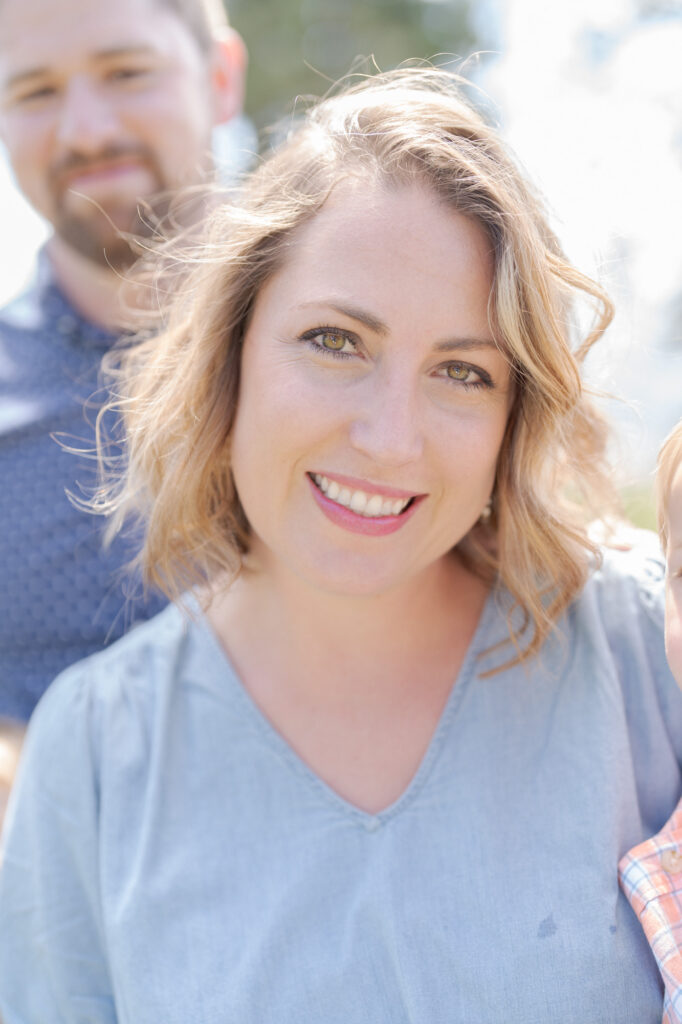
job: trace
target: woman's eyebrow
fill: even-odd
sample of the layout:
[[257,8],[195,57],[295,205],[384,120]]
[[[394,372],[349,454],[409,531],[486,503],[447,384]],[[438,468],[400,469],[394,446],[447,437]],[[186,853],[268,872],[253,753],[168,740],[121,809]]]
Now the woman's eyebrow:
[[463,337],[448,339],[438,342],[434,346],[435,350],[444,352],[462,350],[466,350],[488,348],[499,351],[499,346],[491,338],[477,337]]
[[[377,316],[361,308],[344,303],[322,300],[302,304],[300,308],[317,307],[326,307],[363,324],[376,333],[385,337],[389,332],[389,327]],[[491,338],[471,336],[446,339],[435,344],[434,350],[443,352],[483,348],[499,348]]]
[[302,304],[299,308],[320,307],[325,307],[333,310],[343,315],[362,323],[377,334],[384,335],[389,334],[389,328],[380,318],[359,307],[335,301],[327,300],[318,300]]

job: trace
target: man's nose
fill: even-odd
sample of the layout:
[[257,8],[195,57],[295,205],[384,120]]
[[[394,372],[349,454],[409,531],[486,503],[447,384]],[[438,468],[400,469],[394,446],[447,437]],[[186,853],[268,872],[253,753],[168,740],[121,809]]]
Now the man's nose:
[[57,130],[58,140],[64,149],[84,155],[94,154],[116,141],[119,133],[118,119],[112,103],[102,93],[101,87],[85,76],[78,76],[71,79],[63,95]]
[[365,392],[351,424],[351,442],[354,448],[379,465],[398,467],[414,463],[423,454],[424,442],[418,385],[409,375],[383,373],[377,369],[373,375],[372,387]]

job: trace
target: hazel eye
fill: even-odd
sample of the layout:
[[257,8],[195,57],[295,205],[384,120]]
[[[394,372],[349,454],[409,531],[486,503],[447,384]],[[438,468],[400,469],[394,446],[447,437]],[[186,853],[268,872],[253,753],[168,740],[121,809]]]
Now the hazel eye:
[[321,347],[325,348],[332,351],[339,351],[343,349],[347,341],[347,340],[343,335],[329,332],[325,332],[318,335],[318,341]]
[[452,363],[447,368],[447,375],[452,379],[463,382],[468,380],[472,373],[471,368],[460,363]]
[[299,339],[304,342],[316,353],[325,352],[337,358],[350,358],[357,355],[357,342],[349,333],[341,329],[321,326],[304,332]]
[[[486,389],[490,390],[495,388],[495,384],[489,373],[481,367],[457,361],[444,364],[437,368],[436,375],[441,378],[452,382],[455,393],[481,389]],[[454,388],[455,383],[458,387]]]

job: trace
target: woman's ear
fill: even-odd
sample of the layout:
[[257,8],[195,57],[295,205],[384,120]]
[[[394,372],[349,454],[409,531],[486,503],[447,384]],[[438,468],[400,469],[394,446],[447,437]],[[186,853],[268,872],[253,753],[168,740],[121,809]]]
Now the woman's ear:
[[239,34],[233,29],[226,27],[218,32],[214,40],[210,61],[210,72],[213,106],[213,120],[215,125],[221,124],[229,120],[241,111],[244,99],[246,70],[248,59],[245,43]]

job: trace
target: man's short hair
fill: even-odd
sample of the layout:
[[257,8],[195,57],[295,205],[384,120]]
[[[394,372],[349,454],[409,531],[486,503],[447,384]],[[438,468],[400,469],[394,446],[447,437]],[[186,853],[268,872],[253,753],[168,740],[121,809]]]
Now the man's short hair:
[[202,51],[209,52],[217,31],[227,25],[227,15],[223,3],[219,0],[156,0],[174,11],[177,15],[187,26],[197,41]]

